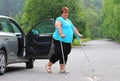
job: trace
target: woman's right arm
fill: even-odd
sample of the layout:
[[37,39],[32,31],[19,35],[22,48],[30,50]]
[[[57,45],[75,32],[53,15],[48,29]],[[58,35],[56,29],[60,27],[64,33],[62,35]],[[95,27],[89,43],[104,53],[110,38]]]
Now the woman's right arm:
[[63,38],[66,36],[62,33],[61,21],[60,23],[60,21],[56,21],[55,24],[55,26],[58,30],[59,35]]

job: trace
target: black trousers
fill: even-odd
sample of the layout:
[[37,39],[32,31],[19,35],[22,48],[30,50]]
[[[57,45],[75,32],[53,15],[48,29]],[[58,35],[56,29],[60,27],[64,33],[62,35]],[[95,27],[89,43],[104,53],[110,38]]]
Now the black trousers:
[[[57,62],[58,60],[60,64],[64,64],[62,54],[61,46],[60,41],[53,39],[54,41],[55,49],[53,54],[50,58],[49,60],[53,63]],[[65,65],[68,59],[68,54],[70,53],[71,49],[71,43],[68,43],[62,42],[63,49],[64,55]]]

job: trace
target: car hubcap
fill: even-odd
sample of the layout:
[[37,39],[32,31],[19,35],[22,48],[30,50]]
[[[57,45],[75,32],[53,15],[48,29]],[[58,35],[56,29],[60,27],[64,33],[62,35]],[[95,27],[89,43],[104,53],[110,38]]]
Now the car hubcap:
[[1,52],[0,54],[0,71],[3,72],[5,71],[5,57]]

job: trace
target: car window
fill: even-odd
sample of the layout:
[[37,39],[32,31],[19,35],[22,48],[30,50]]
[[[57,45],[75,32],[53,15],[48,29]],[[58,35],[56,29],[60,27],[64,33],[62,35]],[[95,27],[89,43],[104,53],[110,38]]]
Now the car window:
[[44,21],[36,25],[32,30],[33,34],[40,34],[53,33],[54,29],[53,21],[49,20],[45,21]]
[[21,33],[17,26],[12,22],[10,22],[13,28],[15,34],[16,33]]
[[0,31],[7,32],[13,32],[13,29],[9,22],[8,23],[7,19],[0,19],[0,22],[2,26],[2,30]]

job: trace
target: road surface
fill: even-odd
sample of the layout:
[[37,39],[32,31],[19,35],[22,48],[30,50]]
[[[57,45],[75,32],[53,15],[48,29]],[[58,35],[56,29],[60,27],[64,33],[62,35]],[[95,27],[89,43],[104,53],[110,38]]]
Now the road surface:
[[[0,77],[0,81],[120,81],[120,44],[107,40],[93,40],[83,44],[87,46],[83,46],[84,49],[87,57],[87,60],[86,58],[84,53],[80,46],[74,47],[73,48],[69,56],[68,62],[66,66],[66,69],[70,71],[70,73],[66,75],[64,74],[59,74],[59,64],[57,63],[54,65],[53,66],[52,71],[53,69],[53,73],[50,74],[46,72],[45,68],[45,64],[49,61],[44,59],[42,60],[36,60],[35,63],[35,67],[32,69],[27,69],[25,68],[25,64],[23,63],[14,64],[8,65],[7,71],[6,71],[5,75],[1,76]],[[88,58],[89,62],[87,61]],[[94,69],[94,71],[91,70]]]

